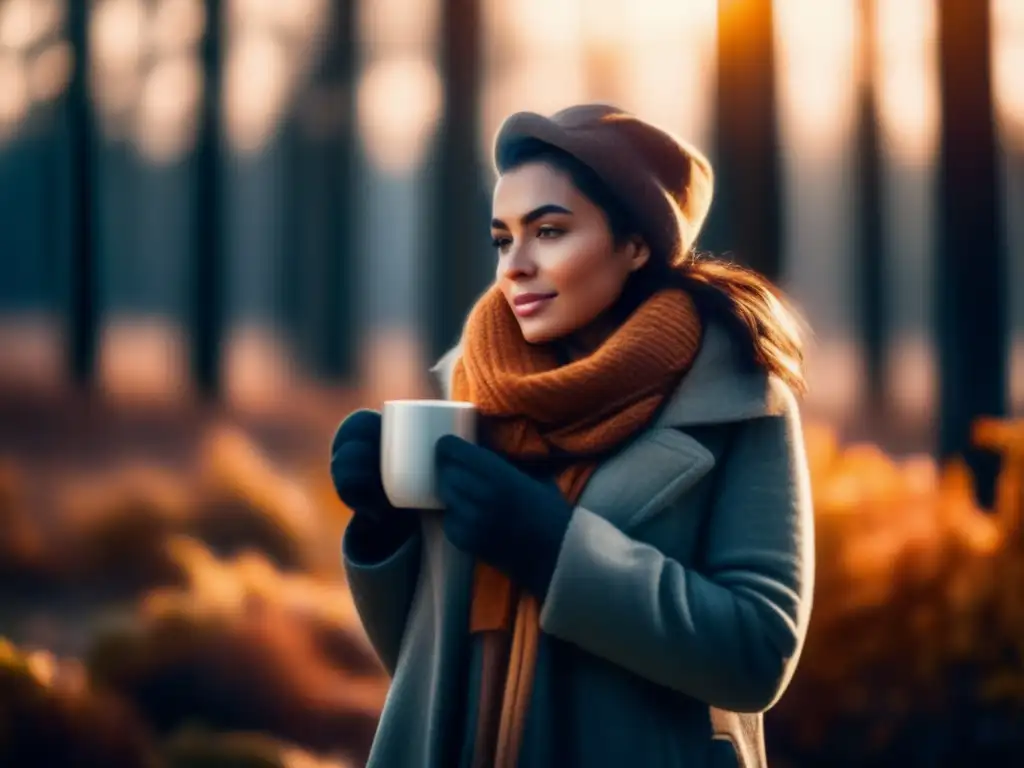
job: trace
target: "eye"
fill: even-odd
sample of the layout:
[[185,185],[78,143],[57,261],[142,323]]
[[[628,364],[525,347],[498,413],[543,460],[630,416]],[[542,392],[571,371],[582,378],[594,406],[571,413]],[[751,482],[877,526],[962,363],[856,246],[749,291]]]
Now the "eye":
[[499,251],[504,252],[508,248],[511,243],[511,238],[504,236],[497,236],[492,239],[492,246]]
[[553,226],[545,226],[538,229],[537,237],[543,239],[554,239],[565,233],[564,230]]

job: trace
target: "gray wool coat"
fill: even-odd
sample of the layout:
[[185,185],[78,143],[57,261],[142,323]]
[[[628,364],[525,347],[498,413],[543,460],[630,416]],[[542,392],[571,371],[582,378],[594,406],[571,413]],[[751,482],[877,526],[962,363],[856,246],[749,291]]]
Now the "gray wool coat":
[[[711,323],[694,366],[650,428],[597,468],[574,511],[541,614],[542,643],[519,764],[530,768],[640,765],[645,768],[764,767],[763,713],[781,697],[797,665],[811,610],[814,566],[812,505],[799,416],[794,396],[782,382],[743,364],[736,342],[723,327]],[[368,636],[393,679],[368,763],[371,768],[456,768],[466,747],[466,724],[472,721],[475,692],[465,674],[475,649],[466,632],[473,560],[446,541],[438,513],[423,513],[421,529],[383,562],[356,562],[346,539],[343,544],[344,562],[353,597]],[[447,394],[457,347],[432,369]]]

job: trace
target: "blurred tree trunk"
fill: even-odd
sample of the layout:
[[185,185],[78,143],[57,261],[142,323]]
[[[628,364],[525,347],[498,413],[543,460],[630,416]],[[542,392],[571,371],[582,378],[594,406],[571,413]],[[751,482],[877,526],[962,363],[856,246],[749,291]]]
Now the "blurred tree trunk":
[[427,326],[430,330],[431,355],[435,358],[458,340],[466,313],[490,279],[492,266],[487,247],[489,227],[487,198],[478,142],[480,93],[482,88],[482,19],[480,0],[441,0],[442,16],[439,50],[441,72],[445,88],[444,110],[431,164],[429,227],[432,233],[432,266],[427,272]]
[[204,0],[206,27],[202,48],[204,91],[201,122],[197,142],[196,232],[191,339],[193,358],[192,363],[197,389],[201,396],[208,398],[219,396],[221,389],[221,356],[223,343],[225,298],[224,271],[224,253],[222,233],[222,168],[221,145],[222,26],[223,18],[221,0]]
[[355,76],[357,64],[356,2],[333,4],[319,65],[305,96],[300,100],[290,129],[291,155],[289,166],[288,218],[290,230],[285,261],[288,310],[299,351],[307,366],[318,376],[335,381],[353,375],[356,343],[356,283],[354,249],[351,234],[354,228],[353,178],[355,157]]
[[877,0],[860,0],[860,51],[861,71],[859,93],[857,134],[857,168],[858,252],[856,268],[859,294],[861,338],[864,348],[869,404],[876,413],[884,404],[884,361],[886,324],[883,270],[885,254],[883,240],[881,167],[875,78],[876,44],[875,24],[877,11]]
[[937,320],[940,380],[939,451],[943,458],[962,454],[976,474],[980,502],[988,506],[992,501],[998,458],[971,448],[971,424],[977,417],[1006,415],[1007,371],[1006,263],[1001,222],[990,62],[991,33],[989,3],[976,0],[946,0],[939,4],[940,81],[942,108],[939,205],[941,231],[937,275]]
[[95,221],[94,174],[93,160],[95,151],[94,120],[89,97],[89,3],[83,1],[69,3],[69,34],[74,56],[73,73],[67,97],[71,148],[71,192],[70,196],[71,266],[69,273],[69,302],[66,317],[66,335],[71,374],[76,384],[87,388],[94,382],[97,352],[98,304],[98,285],[94,225]]
[[781,274],[781,199],[776,112],[772,1],[768,0],[731,0],[719,3],[715,135],[716,202],[713,207],[705,246],[717,251],[734,251],[738,261],[776,281]]

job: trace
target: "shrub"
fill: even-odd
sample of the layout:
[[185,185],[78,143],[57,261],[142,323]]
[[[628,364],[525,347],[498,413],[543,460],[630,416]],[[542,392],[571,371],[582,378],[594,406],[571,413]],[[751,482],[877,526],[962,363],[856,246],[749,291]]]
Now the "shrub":
[[57,766],[73,766],[77,768],[158,768],[147,729],[130,708],[111,694],[90,687],[83,669],[77,662],[58,660],[43,652],[23,653],[6,641],[0,641],[0,765],[22,768],[53,768]]

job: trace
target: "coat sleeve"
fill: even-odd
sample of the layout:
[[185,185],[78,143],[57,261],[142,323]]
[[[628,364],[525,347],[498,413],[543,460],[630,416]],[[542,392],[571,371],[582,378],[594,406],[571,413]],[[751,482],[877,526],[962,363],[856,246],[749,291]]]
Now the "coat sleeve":
[[[342,558],[347,579],[354,603],[366,633],[378,656],[389,675],[394,676],[402,640],[419,578],[422,548],[422,529],[417,525],[412,534],[398,546],[383,554],[377,544],[369,541],[350,523],[344,534],[342,545]],[[430,369],[432,390],[436,397],[446,399],[450,397],[451,371],[462,349],[457,345],[445,353]]]
[[796,402],[790,394],[783,415],[761,417],[741,425],[726,456],[706,530],[699,567],[685,567],[648,544],[635,541],[603,518],[579,506],[574,512],[541,614],[541,629],[643,677],[721,709],[737,712],[763,712],[774,704],[786,688],[798,661],[810,614],[814,575],[813,515],[805,453]]
[[346,529],[342,544],[343,562],[347,580],[354,603],[367,636],[387,673],[393,677],[396,668],[401,644],[419,576],[422,541],[422,536],[419,526],[396,548],[385,556],[369,558],[363,555],[364,550],[357,541],[358,533],[351,524]]

